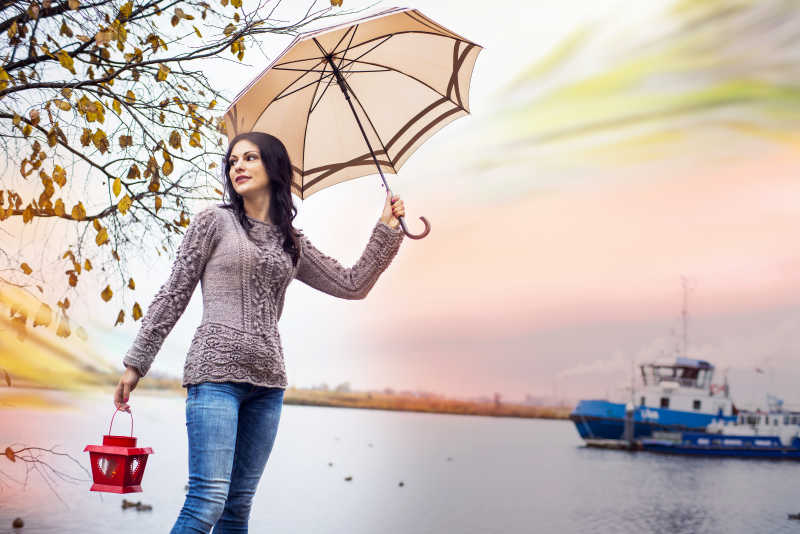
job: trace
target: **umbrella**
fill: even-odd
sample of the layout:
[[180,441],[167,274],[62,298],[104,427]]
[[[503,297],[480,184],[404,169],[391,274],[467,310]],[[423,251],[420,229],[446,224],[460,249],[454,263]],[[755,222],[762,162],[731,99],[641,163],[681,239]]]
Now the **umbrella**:
[[[243,131],[263,131],[278,137],[285,144],[293,164],[292,192],[303,199],[318,191],[341,182],[374,173],[373,165],[377,168],[386,189],[391,192],[383,172],[396,174],[412,153],[434,133],[452,121],[469,113],[468,94],[474,64],[482,47],[450,31],[413,8],[394,8],[348,23],[301,34],[259,75],[238,94],[224,115],[226,132],[230,140]],[[421,216],[426,229],[419,235],[411,235],[404,219],[400,219],[403,230],[410,238],[419,239],[428,234],[431,225]]]

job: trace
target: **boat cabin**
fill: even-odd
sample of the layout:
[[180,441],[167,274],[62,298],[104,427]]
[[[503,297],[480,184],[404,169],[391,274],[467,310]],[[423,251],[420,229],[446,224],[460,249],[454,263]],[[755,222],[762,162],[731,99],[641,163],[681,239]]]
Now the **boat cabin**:
[[707,361],[678,357],[675,362],[670,364],[662,363],[653,363],[640,366],[643,382],[646,387],[650,385],[657,386],[667,381],[671,387],[674,383],[681,387],[692,388],[703,390],[709,389],[713,378],[714,366]]
[[637,399],[641,408],[655,408],[724,416],[734,416],[734,408],[726,385],[713,385],[714,366],[707,361],[683,357],[678,357],[672,362],[659,362],[640,365],[642,379],[644,387]]

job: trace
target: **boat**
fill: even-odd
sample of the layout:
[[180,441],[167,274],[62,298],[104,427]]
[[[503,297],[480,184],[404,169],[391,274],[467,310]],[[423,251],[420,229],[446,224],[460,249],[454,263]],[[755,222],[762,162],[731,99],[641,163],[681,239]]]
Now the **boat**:
[[581,400],[569,415],[582,439],[589,445],[607,446],[609,440],[629,442],[653,436],[653,432],[705,432],[707,426],[714,421],[731,422],[737,420],[737,410],[730,396],[727,380],[722,384],[713,384],[714,366],[708,361],[678,356],[673,360],[661,360],[639,366],[644,387],[637,391],[632,388],[632,400],[627,403],[617,403],[606,400]]
[[613,448],[630,448],[636,440],[653,436],[654,432],[703,432],[712,421],[735,421],[738,412],[731,398],[726,375],[722,384],[713,383],[715,367],[709,361],[688,357],[688,282],[683,278],[682,334],[683,346],[673,359],[660,359],[654,362],[640,365],[642,387],[637,392],[631,376],[630,401],[626,403],[617,403],[606,400],[580,400],[570,417],[586,445]]
[[771,410],[765,413],[760,412],[741,411],[733,421],[716,419],[702,432],[656,433],[653,437],[641,439],[635,448],[653,452],[700,456],[718,456],[800,460],[800,412],[795,412],[780,410]]

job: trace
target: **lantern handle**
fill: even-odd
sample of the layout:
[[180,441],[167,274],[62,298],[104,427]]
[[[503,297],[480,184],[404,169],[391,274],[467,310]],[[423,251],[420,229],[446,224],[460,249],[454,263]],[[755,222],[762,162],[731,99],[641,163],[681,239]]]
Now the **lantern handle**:
[[[117,412],[120,411],[118,407],[112,416],[111,422],[109,428],[108,435],[111,435],[111,429],[113,425],[114,417],[115,417]],[[133,419],[132,412],[128,411],[128,412],[131,417],[131,437],[133,437]]]

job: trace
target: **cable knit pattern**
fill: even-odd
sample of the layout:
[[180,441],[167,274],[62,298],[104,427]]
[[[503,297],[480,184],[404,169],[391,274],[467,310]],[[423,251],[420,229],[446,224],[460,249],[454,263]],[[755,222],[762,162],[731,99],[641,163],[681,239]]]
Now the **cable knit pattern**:
[[335,296],[348,299],[363,299],[375,283],[378,277],[388,266],[396,254],[403,236],[402,230],[393,230],[387,225],[379,222],[375,227],[364,253],[352,268],[346,269],[336,260],[323,254],[313,246],[306,236],[299,234],[303,252],[298,267],[297,278],[314,288]]
[[203,291],[203,318],[192,339],[184,367],[183,386],[207,381],[233,381],[271,387],[286,387],[288,383],[278,327],[287,287],[294,278],[331,295],[351,299],[364,298],[397,253],[403,237],[403,232],[380,222],[376,224],[364,253],[353,267],[345,268],[336,260],[323,254],[301,233],[300,238],[300,257],[296,267],[282,247],[282,238],[278,226],[248,217],[254,225],[249,239],[231,211],[217,205],[203,210],[194,217],[186,232],[168,280],[159,290],[144,317],[137,337],[123,360],[125,365],[134,367],[144,377],[166,337],[185,309],[199,280]]

